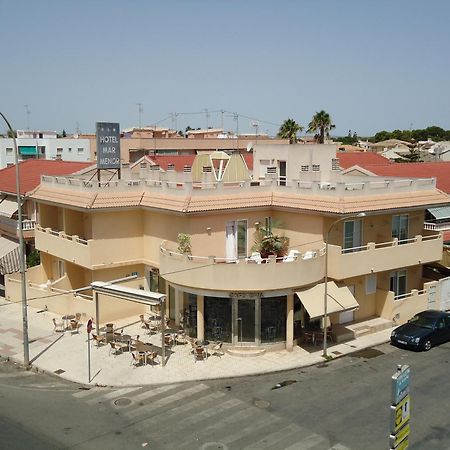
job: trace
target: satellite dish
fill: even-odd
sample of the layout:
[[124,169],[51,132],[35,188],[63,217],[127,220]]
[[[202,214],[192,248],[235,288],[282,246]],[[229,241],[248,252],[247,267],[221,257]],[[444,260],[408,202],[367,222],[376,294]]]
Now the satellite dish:
[[253,150],[253,143],[251,142],[250,141],[247,145],[246,150],[247,148],[247,152],[249,152]]

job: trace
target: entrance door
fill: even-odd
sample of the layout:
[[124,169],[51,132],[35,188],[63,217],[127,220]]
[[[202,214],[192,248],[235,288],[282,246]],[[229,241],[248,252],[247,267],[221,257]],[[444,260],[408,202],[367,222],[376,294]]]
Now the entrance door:
[[236,328],[237,332],[237,342],[242,343],[254,343],[256,338],[255,327],[255,306],[256,302],[252,299],[238,299],[237,318]]
[[279,161],[279,180],[280,186],[285,186],[286,184],[286,161]]

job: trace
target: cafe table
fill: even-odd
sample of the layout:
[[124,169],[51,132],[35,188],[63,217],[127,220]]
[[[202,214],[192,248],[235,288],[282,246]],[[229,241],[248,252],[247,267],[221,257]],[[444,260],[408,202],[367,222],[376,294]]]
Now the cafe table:
[[115,339],[114,337],[115,342],[117,342],[127,344],[128,350],[129,351],[130,351],[131,343],[131,339],[132,341],[131,335],[123,334],[115,334]]
[[205,350],[207,358],[209,356],[208,349],[209,344],[210,346],[210,341],[206,340],[196,340],[195,343],[198,347],[203,347]]
[[69,314],[62,316],[62,319],[64,323],[64,329],[68,329],[71,320],[75,319],[75,315],[71,314]]

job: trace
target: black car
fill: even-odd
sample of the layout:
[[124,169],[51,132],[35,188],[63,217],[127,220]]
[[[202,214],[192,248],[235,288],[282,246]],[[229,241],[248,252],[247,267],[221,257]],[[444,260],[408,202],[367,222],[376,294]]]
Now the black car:
[[436,310],[427,310],[417,314],[406,323],[393,330],[391,334],[391,344],[398,346],[411,347],[418,350],[429,351],[431,347],[444,342],[450,341],[450,313]]

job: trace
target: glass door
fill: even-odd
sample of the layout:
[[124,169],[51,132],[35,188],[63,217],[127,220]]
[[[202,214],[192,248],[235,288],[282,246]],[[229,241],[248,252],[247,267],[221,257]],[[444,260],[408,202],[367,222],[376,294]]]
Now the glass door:
[[408,238],[409,230],[408,221],[409,223],[409,218],[407,214],[401,215],[394,215],[392,221],[392,238],[398,238],[398,243],[400,244],[405,243]]
[[226,227],[226,257],[230,260],[247,257],[247,220],[239,220],[235,221],[231,221],[227,222]]
[[255,320],[256,316],[255,311],[255,306],[256,302],[252,299],[237,299],[237,308],[236,333],[236,341],[239,343],[254,343],[256,338],[255,327]]
[[359,247],[361,246],[362,242],[362,220],[352,220],[344,222],[344,229],[343,246],[344,252],[349,252],[360,251]]
[[279,161],[279,178],[280,186],[285,186],[286,184],[286,161]]

